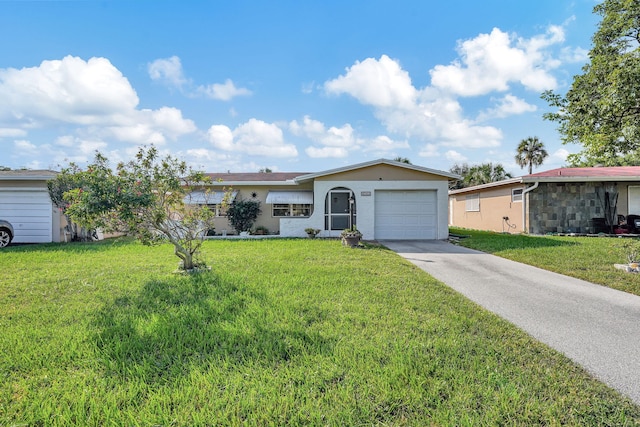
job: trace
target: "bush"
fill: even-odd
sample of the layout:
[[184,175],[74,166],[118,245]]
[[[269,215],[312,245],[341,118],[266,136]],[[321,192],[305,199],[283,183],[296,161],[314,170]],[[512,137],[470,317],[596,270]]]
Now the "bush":
[[249,231],[258,216],[261,212],[259,201],[247,200],[242,200],[240,201],[234,201],[227,210],[227,216],[230,223],[238,233]]

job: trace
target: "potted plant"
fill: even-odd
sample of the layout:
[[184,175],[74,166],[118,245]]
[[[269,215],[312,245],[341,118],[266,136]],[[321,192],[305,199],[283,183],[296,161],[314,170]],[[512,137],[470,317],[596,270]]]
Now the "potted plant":
[[357,247],[362,237],[362,234],[355,226],[347,229],[344,229],[341,233],[342,243],[344,246],[348,246],[352,248]]
[[258,235],[268,235],[269,233],[269,229],[264,226],[257,226],[253,234]]
[[318,233],[320,233],[321,230],[320,229],[310,228],[306,228],[305,231],[307,234],[309,238],[315,238]]

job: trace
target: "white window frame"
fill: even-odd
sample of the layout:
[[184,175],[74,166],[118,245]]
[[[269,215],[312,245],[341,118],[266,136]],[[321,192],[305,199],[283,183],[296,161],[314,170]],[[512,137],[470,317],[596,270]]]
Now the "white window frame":
[[[274,203],[272,206],[272,217],[278,218],[287,217],[295,217],[306,218],[310,217],[313,211],[313,204],[284,204],[286,203],[278,204]],[[276,210],[281,211],[285,209],[287,209],[285,215],[276,214]],[[306,210],[309,214],[304,214]]]
[[465,208],[466,212],[479,212],[480,210],[480,200],[479,193],[474,193],[476,194],[471,194],[466,196],[465,199]]
[[512,189],[511,197],[511,201],[514,202],[522,202],[523,198],[523,194],[524,189],[520,188],[516,188]]
[[217,217],[226,217],[226,209],[223,209],[222,205],[220,204],[206,204],[207,208],[214,212],[216,218]]

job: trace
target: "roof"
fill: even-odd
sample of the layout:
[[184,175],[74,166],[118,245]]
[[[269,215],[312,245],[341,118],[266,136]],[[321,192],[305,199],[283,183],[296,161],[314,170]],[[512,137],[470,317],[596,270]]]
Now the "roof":
[[526,182],[533,182],[538,181],[542,182],[581,181],[640,181],[640,166],[617,166],[615,167],[591,167],[569,168],[559,168],[523,176],[522,179]]
[[301,182],[308,181],[316,178],[354,170],[381,164],[385,164],[398,167],[441,176],[451,179],[461,179],[459,175],[449,172],[442,171],[391,160],[385,159],[379,159],[361,163],[328,170],[316,173],[313,173],[297,177],[296,181]]
[[47,180],[55,178],[58,172],[50,170],[9,170],[7,171],[0,171],[0,180]]
[[216,172],[215,172],[213,173],[205,173],[214,181],[218,181],[223,183],[236,182],[274,182],[293,181],[296,177],[308,174],[307,172],[269,172],[247,173]]
[[452,190],[448,191],[450,195],[463,193],[482,190],[492,188],[515,184],[519,184],[523,182],[522,177],[516,177],[484,184]]

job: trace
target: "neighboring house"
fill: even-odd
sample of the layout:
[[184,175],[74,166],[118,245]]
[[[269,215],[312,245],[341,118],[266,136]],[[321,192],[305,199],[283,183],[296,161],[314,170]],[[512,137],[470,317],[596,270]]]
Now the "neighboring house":
[[65,237],[64,230],[65,221],[58,208],[52,204],[47,187],[47,181],[55,177],[57,172],[46,170],[11,170],[9,171],[0,171],[0,218],[9,221],[13,226],[15,235],[12,243],[43,243],[64,241]]
[[193,191],[190,203],[207,204],[217,213],[215,228],[216,234],[230,234],[234,231],[224,216],[222,201],[225,191],[232,190],[232,200],[255,200],[261,203],[262,212],[254,225],[266,227],[270,233],[286,237],[304,237],[306,228],[321,229],[319,237],[338,237],[341,231],[353,225],[361,231],[364,239],[446,239],[448,235],[447,204],[448,181],[460,177],[451,173],[384,159],[380,159],[316,173],[208,173],[214,181],[209,192]]
[[640,213],[640,166],[620,167],[560,168],[488,184],[449,191],[449,224],[457,227],[504,232],[525,232],[533,234],[560,233],[595,233],[607,231],[606,222],[618,223],[618,215],[632,218]]

